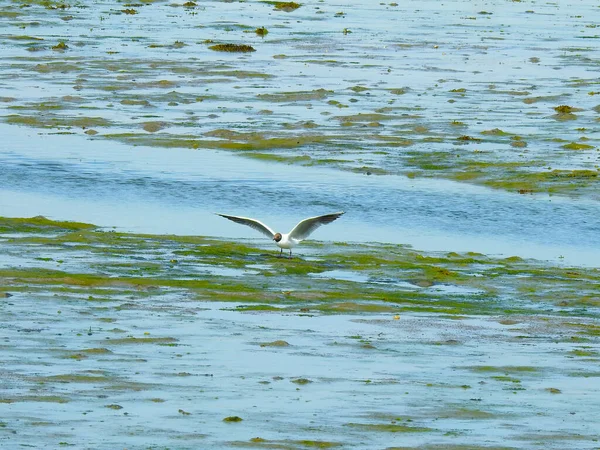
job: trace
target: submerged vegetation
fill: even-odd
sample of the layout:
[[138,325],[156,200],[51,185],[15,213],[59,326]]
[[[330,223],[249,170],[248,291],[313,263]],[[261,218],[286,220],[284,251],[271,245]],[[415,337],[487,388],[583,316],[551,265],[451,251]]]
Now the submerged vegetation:
[[294,2],[273,1],[271,0],[263,0],[265,4],[266,3],[270,4],[274,6],[275,10],[289,12],[293,11],[297,9],[302,5],[298,3]]
[[209,49],[216,51],[225,52],[236,52],[243,53],[252,52],[256,51],[252,46],[244,44],[237,44],[227,43],[225,44],[218,44],[210,46]]

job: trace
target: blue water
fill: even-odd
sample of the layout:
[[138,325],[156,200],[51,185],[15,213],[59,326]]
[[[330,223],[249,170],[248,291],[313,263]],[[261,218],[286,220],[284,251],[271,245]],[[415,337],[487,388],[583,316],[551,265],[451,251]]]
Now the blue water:
[[212,214],[219,212],[258,218],[277,230],[288,231],[303,217],[341,210],[347,213],[343,218],[315,232],[314,239],[344,241],[374,241],[408,244],[424,250],[473,251],[509,256],[514,255],[544,259],[559,259],[571,264],[600,264],[600,206],[597,202],[542,196],[524,196],[446,181],[413,180],[400,176],[370,176],[327,169],[297,167],[253,160],[218,151],[165,149],[129,146],[109,141],[90,141],[80,136],[46,135],[27,129],[1,125],[0,132],[12,137],[11,149],[0,153],[0,215],[11,216],[43,215],[56,219],[87,221],[126,230],[143,232],[209,235],[227,237],[261,238],[253,230],[228,222]]

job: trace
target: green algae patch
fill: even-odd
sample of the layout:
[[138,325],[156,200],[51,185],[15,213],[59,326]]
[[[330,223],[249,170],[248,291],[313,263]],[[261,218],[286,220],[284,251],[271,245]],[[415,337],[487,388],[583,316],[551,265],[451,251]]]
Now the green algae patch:
[[98,228],[94,225],[85,223],[65,221],[55,221],[42,216],[38,216],[30,218],[10,218],[0,217],[0,233],[36,232],[54,232],[63,231],[67,232],[83,230],[94,230]]
[[63,40],[56,45],[51,47],[52,50],[57,51],[64,51],[68,49],[69,47]]
[[563,145],[562,148],[570,150],[586,150],[595,148],[594,146],[587,144],[577,143],[575,142],[571,142],[571,143]]
[[597,351],[589,349],[576,349],[569,352],[570,355],[578,357],[597,357],[600,355]]
[[498,128],[496,128],[489,130],[485,130],[481,132],[482,135],[501,136],[507,136],[511,134],[509,133],[508,133]]
[[72,400],[67,397],[55,395],[25,395],[21,396],[6,398],[0,398],[0,404],[4,403],[29,402],[51,403],[64,404],[68,403]]
[[101,355],[112,354],[113,352],[105,348],[91,348],[87,349],[82,349],[77,352],[82,353],[88,355]]
[[228,416],[223,419],[223,422],[233,423],[236,422],[240,422],[244,420],[241,417],[237,416]]
[[23,15],[23,13],[18,11],[4,11],[0,10],[0,18],[5,18],[14,19],[18,17]]
[[561,106],[554,107],[554,109],[557,113],[562,114],[570,114],[575,112],[582,111],[582,110],[577,108],[566,105],[559,105]]
[[[316,134],[284,135],[273,137],[266,137],[260,133],[243,133],[237,134],[233,132],[229,133],[222,130],[215,130],[215,132],[206,132],[205,135],[214,139],[200,139],[191,136],[173,137],[166,134],[150,136],[146,133],[142,134],[104,134],[106,138],[116,139],[129,144],[168,148],[179,148],[198,149],[202,148],[215,149],[243,152],[253,152],[269,150],[291,149],[316,144],[326,144],[332,139],[325,135]],[[289,161],[284,155],[281,161]],[[290,155],[292,161],[298,156]],[[302,157],[307,160],[310,156]]]
[[263,1],[263,3],[266,3],[274,6],[274,9],[278,11],[291,12],[301,7],[302,5],[298,3],[294,2],[269,1]]
[[268,30],[264,27],[260,27],[255,29],[255,33],[259,36],[263,37],[267,35],[268,34]]
[[146,131],[150,133],[154,133],[159,131],[165,128],[168,125],[164,122],[160,121],[154,121],[150,122],[146,122],[142,124],[142,128]]
[[48,115],[27,116],[25,115],[9,115],[4,117],[7,124],[22,125],[38,128],[85,128],[108,127],[113,124],[110,120],[100,117],[65,117],[48,114]]
[[482,140],[478,138],[473,137],[468,135],[462,135],[456,138],[457,141],[466,142],[481,142]]
[[214,51],[222,52],[241,53],[245,53],[257,51],[252,46],[244,44],[239,44],[227,43],[225,44],[218,44],[207,47]]
[[300,101],[323,100],[334,93],[333,91],[320,88],[312,91],[297,91],[268,94],[258,94],[256,98],[270,102],[295,102]]
[[[498,259],[476,254],[418,252],[398,246],[374,245],[337,245],[326,247],[317,242],[306,243],[306,248],[319,251],[315,260],[276,258],[278,251],[265,250],[243,243],[223,241],[198,236],[142,235],[101,231],[88,224],[54,222],[44,218],[0,219],[0,232],[11,233],[4,241],[5,248],[27,255],[32,252],[32,260],[49,262],[70,261],[72,252],[77,252],[80,271],[33,267],[0,268],[1,291],[53,292],[62,295],[79,295],[79,302],[122,310],[146,310],[149,304],[135,300],[177,292],[187,292],[199,301],[218,301],[239,303],[228,310],[242,312],[313,311],[317,314],[342,314],[418,312],[454,316],[469,314],[516,314],[535,310],[541,302],[551,306],[559,305],[561,314],[572,314],[560,304],[592,308],[599,303],[594,285],[600,280],[600,275],[589,269],[570,270],[553,266],[542,271],[535,263],[519,258]],[[154,343],[169,346],[179,345],[173,338],[138,337],[130,336],[106,341],[106,345]],[[240,275],[222,276],[198,273],[194,268],[199,264],[218,273],[221,268],[240,270]],[[518,291],[522,301],[507,310],[505,294]],[[265,289],[264,284],[283,279],[290,285],[281,289]],[[334,268],[348,275],[348,280],[322,276]],[[71,351],[66,358],[85,359],[95,356],[82,351]],[[595,332],[592,328],[581,326],[572,335],[584,337]],[[52,253],[41,258],[34,250],[41,244]],[[114,295],[132,295],[132,301],[116,301]],[[393,284],[377,283],[381,277],[388,278]],[[251,267],[257,262],[264,266],[259,269]],[[242,275],[247,268],[254,275]],[[444,293],[449,287],[457,293]]]
[[40,377],[38,381],[43,382],[74,383],[106,383],[113,382],[114,378],[102,375],[84,374],[59,374],[61,375],[56,375],[44,377]]
[[116,410],[120,410],[124,408],[120,405],[116,404],[108,404],[110,405],[105,405],[105,408]]
[[88,358],[91,356],[95,356],[110,355],[114,353],[106,348],[91,348],[85,349],[70,352],[64,357],[68,359],[83,360]]
[[539,373],[540,369],[530,366],[472,366],[468,368],[477,373],[498,373],[496,372],[511,374],[518,374]]
[[17,36],[11,36],[5,37],[10,40],[21,41],[44,41],[44,39],[42,38],[31,36],[24,35],[21,35]]
[[124,105],[139,106],[151,106],[150,102],[148,100],[138,99],[124,99],[120,101],[120,104]]

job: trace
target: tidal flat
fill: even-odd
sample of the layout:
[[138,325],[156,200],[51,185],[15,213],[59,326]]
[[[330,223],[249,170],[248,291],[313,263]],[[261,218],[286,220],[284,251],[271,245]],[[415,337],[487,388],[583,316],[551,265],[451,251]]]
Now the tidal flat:
[[0,66],[2,121],[47,132],[84,134],[91,138],[171,149],[222,149],[251,158],[308,166],[322,166],[360,173],[454,180],[519,194],[549,194],[598,199],[599,161],[597,130],[600,108],[595,49],[598,37],[594,2],[532,4],[525,1],[493,2],[427,1],[417,6],[383,2],[366,5],[356,1],[341,3],[318,1],[307,3],[255,1],[226,2],[220,1],[173,3],[162,1],[141,2],[127,7],[120,1],[79,2],[14,0],[0,6],[5,51]]
[[278,258],[276,248],[253,241],[233,242],[209,237],[123,233],[83,223],[54,221],[38,216],[30,219],[0,218],[0,314],[2,375],[0,439],[5,445],[90,448],[471,448],[598,448],[596,418],[590,414],[600,394],[600,327],[598,323],[600,272],[597,268],[568,267],[515,257],[498,259],[481,254],[429,253],[398,245],[307,242],[293,259]]
[[[162,449],[535,449],[600,449],[596,413],[600,396],[600,201],[598,3],[590,0],[540,3],[528,0],[383,2],[317,0],[303,3],[256,0],[234,1],[10,0],[0,6],[0,448]],[[322,228],[289,259],[277,258],[278,249],[250,230],[216,216],[216,212],[255,217],[284,232],[304,217],[345,209],[344,219]]]

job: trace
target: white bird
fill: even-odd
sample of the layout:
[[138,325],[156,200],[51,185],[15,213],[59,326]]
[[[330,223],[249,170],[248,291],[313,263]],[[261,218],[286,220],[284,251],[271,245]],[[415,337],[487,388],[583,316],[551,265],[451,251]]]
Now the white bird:
[[329,224],[345,213],[342,211],[334,213],[308,218],[301,221],[287,234],[283,233],[275,232],[269,227],[263,223],[255,219],[215,213],[218,215],[240,224],[246,225],[260,232],[275,241],[276,245],[281,248],[280,257],[285,249],[289,249],[291,259],[292,255],[292,248],[304,240],[321,225]]

